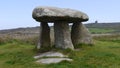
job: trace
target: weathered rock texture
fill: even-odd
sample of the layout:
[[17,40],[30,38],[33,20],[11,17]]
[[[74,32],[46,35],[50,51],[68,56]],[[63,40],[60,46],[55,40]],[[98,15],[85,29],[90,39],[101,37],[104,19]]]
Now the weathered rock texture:
[[72,23],[80,21],[87,21],[89,19],[87,15],[84,13],[76,10],[63,8],[51,7],[37,7],[33,10],[33,14],[32,15],[34,19],[40,22],[42,21],[49,22],[50,23],[51,21],[51,23],[57,21],[66,21],[68,23],[72,22],[70,23]]
[[36,59],[37,59],[45,57],[53,57],[64,58],[68,57],[68,56],[61,54],[63,53],[51,51],[49,52],[42,53],[33,57]]
[[[54,23],[54,28],[55,44],[54,42],[55,46],[55,47],[65,49],[69,48],[73,50],[74,48],[73,44],[76,45],[82,42],[83,43],[91,43],[91,39],[90,35],[88,31],[85,27],[86,26],[83,26],[81,22],[86,21],[88,21],[89,18],[88,17],[85,13],[75,10],[71,9],[60,8],[54,7],[38,7],[33,10],[33,14],[32,15],[35,20],[42,23],[42,31],[41,31],[42,33],[40,37],[40,44],[42,48],[42,46],[45,47],[50,46],[50,36],[49,36],[50,34],[48,26],[47,27],[46,23]],[[72,32],[70,33],[69,27],[68,23],[74,23],[72,27]],[[46,42],[46,43],[43,42],[47,41]],[[71,39],[72,37],[72,41]],[[46,24],[43,24],[44,23]],[[44,26],[46,27],[43,27]]]
[[81,43],[86,44],[92,44],[93,42],[92,41],[92,37],[87,28],[80,22],[77,22],[73,24],[71,32],[71,38],[74,46],[79,44],[83,44]]
[[[71,59],[67,56],[59,52],[54,52],[50,51],[52,52],[47,52],[34,56],[34,57],[37,61],[35,62],[45,64],[58,63],[65,60],[65,61],[69,61],[69,62],[73,60]],[[45,59],[45,57],[46,57],[46,58]]]
[[69,48],[73,50],[74,48],[72,43],[71,38],[69,27],[69,26],[67,22],[63,22],[61,21],[59,22],[55,22],[54,24],[55,38],[55,44],[56,46],[54,47],[65,49]]
[[40,34],[41,32],[40,36],[40,40],[38,46],[37,44],[37,49],[44,48],[50,48],[51,46],[50,33],[50,29],[47,23],[48,22],[41,22],[41,27]]
[[37,63],[48,64],[54,63],[58,63],[62,61],[70,61],[68,62],[72,61],[72,59],[66,58],[43,58],[45,59],[41,59],[36,61]]

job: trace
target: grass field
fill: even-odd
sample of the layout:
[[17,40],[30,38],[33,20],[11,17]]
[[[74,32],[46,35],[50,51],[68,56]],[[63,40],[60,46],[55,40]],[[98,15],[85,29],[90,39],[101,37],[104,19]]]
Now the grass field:
[[115,35],[117,36],[108,36],[110,37],[105,36],[95,37],[94,40],[95,43],[94,46],[81,45],[81,46],[80,50],[75,51],[65,50],[66,51],[59,50],[59,51],[69,55],[70,58],[74,60],[71,62],[63,61],[59,63],[55,64],[49,64],[47,65],[35,63],[35,59],[33,57],[37,52],[33,49],[36,47],[32,44],[24,43],[24,42],[22,43],[19,41],[14,40],[10,42],[6,43],[1,43],[0,46],[0,68],[120,68],[120,35]]
[[113,29],[107,29],[103,28],[105,29],[101,28],[89,28],[89,31],[93,34],[101,34],[110,33],[116,31]]

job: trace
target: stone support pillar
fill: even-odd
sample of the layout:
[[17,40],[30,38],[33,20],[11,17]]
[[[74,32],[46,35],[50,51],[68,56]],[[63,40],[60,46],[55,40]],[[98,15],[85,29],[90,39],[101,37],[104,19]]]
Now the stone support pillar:
[[69,48],[73,50],[74,48],[72,43],[71,38],[69,27],[68,23],[63,21],[58,21],[60,22],[55,22],[54,25],[54,31],[55,35],[54,33],[55,37],[55,47],[58,48],[66,49]]
[[37,46],[37,49],[44,48],[45,49],[46,48],[50,48],[51,46],[50,31],[50,29],[47,22],[41,22],[40,37],[40,40]]
[[72,28],[71,33],[71,37],[73,45],[75,46],[82,43],[85,44],[92,44],[92,38],[87,28],[80,22],[76,22],[75,24],[74,22]]

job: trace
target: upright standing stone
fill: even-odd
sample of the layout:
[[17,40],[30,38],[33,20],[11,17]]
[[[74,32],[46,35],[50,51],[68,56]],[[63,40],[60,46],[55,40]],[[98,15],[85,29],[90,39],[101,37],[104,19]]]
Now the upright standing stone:
[[80,44],[81,43],[88,44],[92,44],[92,38],[87,28],[80,22],[75,22],[77,23],[73,23],[71,34],[72,41],[74,45],[74,46]]
[[40,40],[38,46],[37,44],[37,49],[44,48],[50,48],[51,46],[50,33],[50,29],[47,23],[48,22],[41,22],[41,27],[40,36]]
[[69,26],[67,22],[59,21],[60,22],[55,22],[54,25],[55,39],[55,47],[58,48],[66,49],[69,48],[73,50],[74,48],[71,40],[70,33]]

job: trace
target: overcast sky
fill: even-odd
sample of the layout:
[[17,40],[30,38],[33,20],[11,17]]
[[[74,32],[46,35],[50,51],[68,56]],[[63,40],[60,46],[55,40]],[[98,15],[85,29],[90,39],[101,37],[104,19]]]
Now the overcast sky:
[[98,22],[120,22],[120,0],[1,0],[0,3],[0,30],[3,29],[7,29],[23,27],[30,27],[39,26],[39,23],[37,22],[33,19],[32,18],[32,13],[33,9],[37,6],[52,6],[64,8],[69,8],[79,10],[85,13],[89,16],[90,20],[87,22],[85,23],[90,23],[96,21],[94,20],[98,20]]

